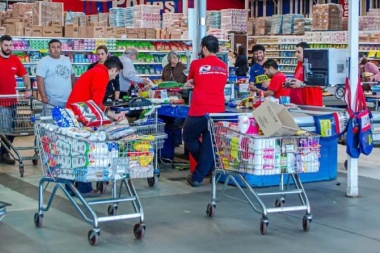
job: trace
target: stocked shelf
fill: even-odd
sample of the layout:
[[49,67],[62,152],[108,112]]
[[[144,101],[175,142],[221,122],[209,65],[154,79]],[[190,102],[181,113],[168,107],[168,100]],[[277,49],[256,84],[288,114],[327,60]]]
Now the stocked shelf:
[[[89,64],[99,61],[96,52],[96,48],[101,45],[106,45],[110,53],[116,56],[120,55],[128,48],[136,48],[139,52],[137,60],[134,64],[138,74],[144,76],[150,76],[154,77],[161,76],[162,68],[162,60],[168,52],[175,50],[179,55],[180,61],[185,64],[189,63],[187,57],[192,50],[192,40],[177,39],[173,40],[167,39],[160,39],[156,40],[150,39],[118,39],[112,38],[108,39],[102,38],[54,38],[60,40],[62,44],[61,49],[64,55],[70,58],[76,77],[86,72]],[[18,56],[25,66],[30,76],[35,77],[37,65],[40,59],[48,54],[48,43],[53,38],[40,37],[14,37],[14,53]]]

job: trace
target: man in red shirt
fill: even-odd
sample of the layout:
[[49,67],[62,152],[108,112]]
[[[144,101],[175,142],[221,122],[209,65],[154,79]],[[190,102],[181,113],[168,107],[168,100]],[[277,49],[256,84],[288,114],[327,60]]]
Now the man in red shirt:
[[[268,87],[266,91],[264,91],[264,97],[271,96],[272,96],[279,99],[282,96],[290,96],[290,90],[285,87],[284,86],[286,80],[286,76],[281,72],[278,69],[278,65],[276,61],[272,59],[268,59],[263,65],[263,68],[266,75],[271,79]],[[255,87],[252,87],[251,90],[254,91],[259,91],[261,90]]]
[[[71,104],[78,102],[84,102],[89,100],[93,100],[100,108],[104,109],[103,101],[109,81],[114,79],[124,67],[118,57],[113,57],[108,58],[103,64],[97,64],[91,69],[85,72],[77,81],[71,92],[66,105],[67,108],[71,108]],[[84,197],[95,197],[99,195],[98,191],[92,189],[92,185],[91,182],[78,182],[76,186],[78,190],[82,195]],[[107,115],[116,120],[124,118],[124,113],[115,114],[114,112],[108,111]],[[68,191],[71,192],[71,190],[67,188]]]
[[[17,84],[16,81],[15,76],[22,77],[24,83],[26,88],[25,96],[30,98],[31,94],[31,84],[30,79],[23,65],[18,57],[12,54],[13,42],[12,37],[7,35],[0,36],[0,45],[1,49],[0,54],[0,95],[16,95],[16,88]],[[11,99],[3,98],[0,101],[0,105],[3,115],[12,115],[11,116],[12,127],[14,127],[15,120],[12,118],[15,116],[17,104],[17,99],[15,98]],[[10,157],[9,151],[9,146],[5,146],[4,142],[7,141],[2,141],[0,153],[0,163],[11,164],[11,165],[15,164],[15,160]],[[14,139],[14,136],[6,136],[7,140],[12,143]],[[9,112],[6,114],[4,110]]]
[[[187,86],[194,87],[189,113],[183,131],[183,138],[186,147],[197,162],[197,165],[192,175],[188,176],[187,180],[190,185],[194,187],[199,186],[203,179],[212,169],[214,165],[212,145],[211,140],[210,133],[208,129],[208,122],[205,116],[206,113],[220,113],[225,111],[225,104],[224,89],[227,79],[227,67],[225,63],[219,59],[216,55],[219,49],[219,42],[217,38],[213,36],[204,36],[201,42],[201,59],[195,60],[191,63],[188,78]],[[199,140],[202,135],[202,142]]]
[[296,65],[294,76],[295,82],[290,82],[289,87],[291,88],[290,97],[291,103],[299,105],[303,105],[322,106],[323,104],[322,90],[320,87],[306,86],[303,81],[304,81],[304,75],[303,56],[303,52],[305,48],[310,48],[306,42],[302,42],[296,45],[296,52],[295,54],[298,60],[297,67]]
[[[72,103],[80,102],[84,102],[89,100],[93,100],[101,109],[106,109],[103,105],[103,100],[105,95],[108,82],[116,77],[123,68],[122,64],[118,57],[110,57],[102,64],[97,64],[91,69],[85,72],[77,81],[71,92],[66,105],[67,108],[71,108]],[[116,114],[108,110],[107,115],[114,119],[116,119],[125,114]]]

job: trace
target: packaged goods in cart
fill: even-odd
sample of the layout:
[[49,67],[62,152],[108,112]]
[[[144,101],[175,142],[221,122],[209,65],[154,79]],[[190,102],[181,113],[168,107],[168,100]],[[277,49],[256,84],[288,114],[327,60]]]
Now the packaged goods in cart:
[[57,106],[52,109],[52,115],[53,119],[57,125],[57,126],[62,127],[80,127],[80,125],[74,114],[71,110]]
[[259,129],[258,125],[252,115],[246,114],[248,115],[239,115],[238,118],[238,127],[240,132],[244,134],[249,134],[256,135],[259,133]]
[[87,126],[95,127],[103,125],[109,124],[112,122],[96,104],[94,101],[90,100],[89,101],[83,102],[74,103],[70,104],[71,107],[74,113],[78,118],[78,121]]

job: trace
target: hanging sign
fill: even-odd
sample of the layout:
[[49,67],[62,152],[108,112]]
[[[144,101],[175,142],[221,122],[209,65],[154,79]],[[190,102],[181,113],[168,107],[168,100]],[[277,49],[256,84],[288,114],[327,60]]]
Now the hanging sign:
[[349,0],[340,0],[340,3],[342,6],[343,11],[342,16],[344,17],[348,17],[349,15]]

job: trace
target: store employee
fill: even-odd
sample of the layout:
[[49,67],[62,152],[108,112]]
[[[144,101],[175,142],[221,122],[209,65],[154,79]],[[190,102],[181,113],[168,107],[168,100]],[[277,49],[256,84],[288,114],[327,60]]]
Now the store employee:
[[311,48],[306,42],[301,42],[296,45],[296,50],[295,54],[298,60],[297,67],[296,65],[294,76],[295,82],[288,83],[290,88],[291,88],[290,95],[291,104],[292,103],[299,105],[322,106],[323,104],[323,100],[322,91],[321,87],[317,86],[316,87],[312,86],[306,86],[304,83],[304,70],[303,61],[304,55],[303,53],[305,48]]

